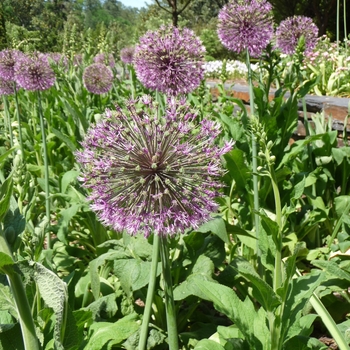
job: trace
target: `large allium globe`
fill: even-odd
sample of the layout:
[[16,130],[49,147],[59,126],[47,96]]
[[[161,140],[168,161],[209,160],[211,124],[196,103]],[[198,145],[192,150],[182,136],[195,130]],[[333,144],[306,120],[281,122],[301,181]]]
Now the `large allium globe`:
[[0,51],[0,77],[6,80],[10,81],[14,81],[15,77],[15,73],[14,68],[16,62],[20,57],[25,55],[21,52],[21,51],[13,49],[7,49]]
[[254,57],[259,57],[270,42],[273,35],[273,23],[271,11],[272,7],[270,3],[264,0],[238,0],[230,2],[221,9],[218,18],[218,36],[223,45],[233,52],[240,53],[248,49],[249,54]]
[[120,53],[120,57],[122,62],[126,64],[132,64],[133,62],[135,50],[135,47],[133,46],[129,46],[131,47],[126,47],[121,50]]
[[0,77],[0,96],[3,95],[10,95],[14,94],[14,85],[13,81],[4,79]]
[[204,76],[203,60],[203,56],[205,49],[200,40],[192,31],[186,28],[182,29],[171,26],[162,26],[159,30],[147,32],[144,36],[140,38],[140,43],[135,47],[134,64],[137,75],[140,81],[148,88],[162,92],[171,95],[177,95],[183,93],[189,93],[198,87]]
[[276,45],[283,53],[288,54],[293,54],[298,44],[299,39],[303,36],[305,40],[305,52],[310,53],[314,48],[316,46],[318,34],[318,28],[313,22],[311,18],[303,16],[292,16],[294,17],[289,17],[281,22],[276,31]]
[[108,65],[110,68],[114,68],[115,66],[115,62],[114,58],[112,54],[98,53],[93,59],[94,63],[100,63]]
[[46,55],[38,53],[34,53],[29,56],[25,55],[21,55],[17,60],[14,67],[15,75],[15,80],[19,86],[27,90],[37,91],[42,90],[46,90],[53,86],[56,79],[55,74],[52,68]]
[[80,179],[85,187],[91,190],[89,198],[92,202],[91,208],[97,212],[101,221],[106,225],[118,231],[125,230],[130,234],[143,233],[146,237],[152,232],[161,235],[171,235],[182,232],[187,228],[195,228],[210,217],[211,213],[218,208],[214,199],[218,194],[218,189],[222,186],[216,178],[223,174],[220,162],[220,156],[232,148],[233,142],[228,142],[221,148],[215,145],[215,140],[220,132],[220,126],[215,122],[204,120],[196,126],[194,120],[197,116],[184,101],[170,100],[163,117],[157,117],[158,112],[150,96],[144,96],[140,99],[141,109],[135,106],[135,101],[129,102],[125,111],[117,106],[115,112],[107,111],[105,117],[89,129],[82,145],[84,149],[76,153],[77,159],[82,167],[82,175]]
[[83,77],[84,84],[87,90],[95,94],[101,94],[106,93],[112,88],[113,80],[113,74],[110,68],[104,64],[100,63],[95,63],[85,68],[84,72]]

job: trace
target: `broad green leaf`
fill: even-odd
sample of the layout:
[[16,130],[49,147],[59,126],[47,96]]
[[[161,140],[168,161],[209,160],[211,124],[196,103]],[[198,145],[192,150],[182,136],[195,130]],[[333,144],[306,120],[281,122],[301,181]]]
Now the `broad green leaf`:
[[60,217],[58,225],[57,237],[58,237],[60,241],[66,244],[68,243],[67,241],[68,227],[71,220],[76,214],[81,207],[81,204],[72,204],[71,206],[65,209],[60,212]]
[[[147,285],[149,281],[151,266],[152,262],[148,261],[144,261],[140,259],[122,259],[114,261],[114,272],[116,276],[120,279],[122,286],[127,295],[130,291],[135,291]],[[159,261],[157,269],[157,277],[161,272],[161,264]]]
[[88,336],[89,340],[85,348],[91,350],[112,349],[112,345],[117,345],[121,343],[138,330],[139,326],[137,314],[133,314],[126,316],[116,322],[112,323],[104,322],[99,322],[93,323],[89,329],[89,334]]
[[60,131],[54,128],[51,128],[51,132],[60,140],[67,145],[71,152],[75,152],[76,148],[76,146],[67,135],[65,135]]
[[92,292],[95,299],[96,301],[99,297],[100,293],[100,282],[98,270],[100,266],[102,266],[105,262],[106,261],[116,261],[120,259],[126,259],[130,257],[130,255],[126,252],[125,251],[124,247],[120,246],[116,246],[117,250],[113,250],[106,253],[102,254],[95,259],[91,261],[90,260],[89,267],[90,265],[91,286]]
[[54,273],[39,263],[34,263],[34,278],[36,282],[40,292],[41,296],[45,302],[48,307],[52,308],[55,314],[56,322],[55,321],[54,332],[55,344],[58,350],[64,349],[63,342],[67,318],[67,287],[65,283]]
[[188,284],[190,284],[198,278],[206,280],[213,280],[211,277],[214,271],[214,265],[211,259],[203,255],[200,255],[197,260],[192,270],[191,275],[187,279],[174,289],[173,294],[174,292],[174,300],[182,300],[192,294],[191,287],[188,287]]
[[225,350],[225,348],[223,346],[216,342],[212,340],[207,339],[203,339],[199,341],[195,347],[194,350]]
[[75,181],[80,172],[76,170],[70,170],[66,172],[65,172],[61,180],[61,191],[63,194],[67,192],[66,191],[69,185],[70,184],[74,181]]
[[[6,254],[2,252],[0,252],[0,268],[7,265],[13,265],[14,263],[13,258],[9,255]],[[0,237],[0,240],[4,240],[3,237]],[[4,243],[6,244],[5,241]]]
[[10,287],[3,284],[0,284],[0,310],[8,311],[16,320],[18,318],[17,307],[14,300],[9,288]]
[[336,213],[337,213],[338,218],[340,218],[343,216],[350,215],[350,196],[342,195],[341,196],[337,196],[334,200]]
[[315,289],[323,282],[325,278],[325,274],[321,272],[316,270],[312,270],[311,273],[292,279],[289,284],[289,289],[286,298],[285,302],[285,306],[283,310],[283,314],[281,319],[282,331],[282,336],[285,340],[289,338],[289,332],[293,331],[292,327],[294,322],[298,322],[301,316],[302,310],[310,298]]
[[18,148],[19,148],[19,145],[18,145],[16,146],[15,146],[9,149],[5,152],[0,155],[0,164],[4,162],[11,153]]
[[315,260],[311,262],[314,266],[315,266],[320,268],[333,277],[335,277],[349,281],[350,281],[350,273],[346,272],[345,270],[341,269],[337,263],[331,260],[332,261],[320,260]]
[[0,219],[2,222],[10,206],[11,197],[12,197],[13,186],[13,182],[12,175],[11,175],[1,184],[0,191]]
[[272,311],[280,304],[280,300],[273,290],[271,286],[264,281],[256,272],[250,263],[243,258],[238,257],[231,262],[231,266],[236,269],[237,273],[241,274],[245,278],[252,284],[252,294],[255,299],[263,306],[266,311]]
[[18,322],[15,326],[5,332],[0,332],[0,350],[24,350],[24,345],[23,343],[21,329],[19,324]]
[[211,232],[216,235],[222,240],[226,243],[229,243],[228,236],[224,220],[222,218],[218,217],[205,223],[199,227],[196,231],[205,233],[207,232]]
[[246,164],[243,151],[235,147],[233,150],[228,153],[224,155],[224,157],[227,163],[227,168],[231,177],[235,180],[236,184],[239,189],[244,189],[251,176],[251,170]]
[[95,320],[113,318],[118,310],[118,306],[116,302],[117,297],[116,293],[113,293],[108,295],[99,297],[99,298],[90,304],[83,310],[88,310],[92,312],[92,318]]
[[215,309],[224,314],[235,323],[240,330],[251,347],[257,350],[262,350],[270,347],[270,333],[266,325],[266,314],[262,307],[257,311],[253,303],[248,297],[243,301],[241,301],[232,289],[214,282],[203,280],[199,278],[193,278],[192,283],[187,286],[191,293],[205,300],[213,302]]

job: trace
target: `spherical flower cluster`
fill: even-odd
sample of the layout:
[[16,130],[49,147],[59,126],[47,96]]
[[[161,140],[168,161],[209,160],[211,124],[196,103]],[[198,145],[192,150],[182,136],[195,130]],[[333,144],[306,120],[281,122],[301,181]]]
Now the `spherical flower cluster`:
[[158,31],[150,31],[140,38],[140,43],[135,47],[134,63],[136,72],[139,79],[146,87],[155,90],[171,95],[177,95],[183,93],[189,93],[198,87],[204,76],[203,63],[203,56],[205,49],[200,40],[192,31],[186,28],[182,29],[171,26],[162,26]]
[[239,53],[248,50],[249,54],[254,57],[259,57],[263,51],[271,41],[273,34],[273,23],[271,11],[272,7],[270,3],[265,0],[252,0],[242,1],[238,0],[230,2],[221,9],[218,18],[218,36],[223,45],[234,52]]
[[13,81],[4,79],[1,76],[0,78],[0,95],[9,95],[14,94],[14,85]]
[[305,40],[305,52],[309,53],[313,50],[317,43],[318,29],[316,25],[313,22],[311,18],[303,16],[292,16],[294,17],[289,17],[281,22],[276,31],[276,45],[283,53],[288,54],[293,54],[298,44],[299,39],[303,36]]
[[121,50],[120,53],[120,57],[122,62],[126,64],[132,64],[133,62],[135,50],[135,47],[133,46],[129,46],[131,47],[126,47]]
[[39,53],[33,53],[31,56],[21,55],[16,61],[14,68],[14,72],[15,80],[19,86],[27,90],[35,91],[48,89],[54,85],[56,79],[55,74],[46,56]]
[[113,55],[111,54],[99,53],[101,54],[97,54],[93,59],[94,63],[99,63],[108,65],[110,68],[114,68],[115,66],[115,61]]
[[112,88],[113,80],[113,74],[110,68],[104,64],[100,63],[95,63],[85,68],[83,76],[84,85],[89,92],[96,94],[101,94],[106,93]]
[[13,49],[7,49],[0,51],[0,77],[8,81],[14,81],[15,77],[14,67],[16,62],[20,57],[25,55],[21,52],[21,51]]
[[173,98],[169,100],[164,116],[158,118],[158,111],[149,95],[140,98],[138,102],[130,101],[125,110],[116,105],[116,112],[106,111],[105,117],[89,129],[82,144],[83,149],[75,154],[82,167],[82,175],[80,179],[85,187],[91,190],[89,198],[92,202],[91,208],[97,212],[101,221],[106,225],[118,231],[126,230],[130,234],[143,233],[146,237],[153,232],[160,235],[171,235],[182,232],[189,227],[195,228],[209,218],[211,213],[217,209],[215,198],[222,186],[216,178],[223,174],[220,162],[220,156],[229,151],[233,147],[233,142],[228,142],[221,148],[215,145],[215,140],[220,132],[219,124],[205,119],[199,124],[193,123],[197,116],[186,103],[185,99],[178,101]]

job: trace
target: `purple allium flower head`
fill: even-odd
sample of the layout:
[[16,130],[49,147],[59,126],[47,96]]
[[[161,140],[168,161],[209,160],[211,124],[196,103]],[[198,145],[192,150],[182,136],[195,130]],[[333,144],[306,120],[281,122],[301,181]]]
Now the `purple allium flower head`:
[[0,96],[3,95],[10,95],[14,94],[14,82],[10,80],[2,79],[4,78],[0,77]]
[[14,81],[15,77],[13,76],[15,75],[14,68],[16,62],[21,56],[25,55],[20,51],[13,49],[6,49],[1,51],[0,52],[0,77],[6,80],[13,81]]
[[99,53],[101,54],[97,54],[93,59],[94,63],[100,63],[108,65],[110,68],[114,68],[115,66],[115,61],[113,55],[111,54]]
[[56,79],[55,74],[52,68],[49,63],[47,56],[36,52],[30,55],[21,55],[17,60],[14,67],[15,75],[15,80],[19,86],[27,90],[35,91],[48,89],[54,85]]
[[68,58],[60,53],[54,52],[52,53],[50,53],[46,54],[49,60],[49,63],[54,62],[54,64],[63,68],[67,69],[69,64],[68,62]]
[[200,124],[193,122],[197,115],[186,103],[183,98],[180,102],[173,97],[169,100],[164,116],[158,117],[158,113],[151,96],[143,96],[137,101],[129,101],[125,110],[116,105],[116,111],[106,111],[105,117],[89,129],[82,144],[83,149],[75,154],[82,167],[82,175],[80,179],[85,187],[91,190],[89,198],[92,202],[91,208],[97,212],[100,219],[104,224],[118,231],[125,230],[130,234],[143,233],[146,237],[152,232],[162,235],[171,235],[182,232],[187,228],[195,228],[209,218],[211,213],[218,208],[214,199],[222,186],[216,178],[223,174],[219,157],[232,148],[234,142],[228,142],[221,148],[215,145],[215,140],[220,132],[220,124],[204,119]]
[[276,31],[276,45],[283,53],[288,54],[293,54],[298,44],[299,39],[304,35],[305,43],[305,52],[310,53],[314,48],[316,46],[318,33],[318,28],[313,22],[311,18],[303,16],[292,16],[294,17],[289,17],[281,22]]
[[182,29],[171,26],[162,26],[156,31],[150,31],[140,38],[140,43],[135,47],[134,63],[136,72],[140,81],[148,88],[172,95],[177,95],[181,93],[189,93],[198,87],[204,76],[203,60],[203,56],[205,49],[200,40],[192,31],[186,28]]
[[265,0],[233,0],[223,7],[219,13],[218,20],[218,36],[223,45],[229,49],[237,53],[247,50],[251,56],[256,57],[260,56],[262,52],[270,42],[273,35],[273,23],[271,11],[272,7],[270,3]]
[[111,89],[113,81],[113,74],[110,68],[104,64],[100,63],[95,63],[87,67],[86,66],[83,76],[84,84],[87,90],[95,94],[100,94],[107,93]]
[[135,50],[135,47],[133,46],[129,46],[131,47],[126,47],[121,50],[120,53],[120,57],[123,63],[128,64],[132,64],[133,62]]

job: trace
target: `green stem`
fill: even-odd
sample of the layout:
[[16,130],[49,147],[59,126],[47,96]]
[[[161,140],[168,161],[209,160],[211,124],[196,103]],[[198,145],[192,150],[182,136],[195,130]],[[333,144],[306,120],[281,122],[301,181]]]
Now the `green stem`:
[[282,285],[282,213],[280,195],[279,191],[276,177],[274,169],[272,164],[269,164],[269,169],[274,197],[275,203],[275,213],[276,215],[275,220],[278,226],[278,230],[276,240],[276,245],[275,266],[274,271],[273,290],[276,292],[278,288]]
[[[348,344],[344,337],[340,331],[332,317],[321,301],[318,297],[314,292],[310,298],[310,302],[315,311],[319,316],[329,332],[337,344],[340,350],[348,350],[350,349]],[[296,273],[298,276],[302,276],[301,272],[297,268]]]
[[[7,277],[17,308],[25,350],[40,350],[38,339],[36,335],[34,322],[32,316],[31,310],[28,301],[23,283],[19,274],[15,270],[12,265],[6,265],[1,267],[1,271],[5,273]],[[12,258],[12,253],[7,243],[2,230],[0,228],[0,252],[4,253]]]
[[165,300],[166,314],[167,324],[168,338],[169,350],[179,350],[178,342],[178,338],[177,325],[175,305],[174,303],[173,294],[170,263],[169,258],[169,252],[167,240],[167,236],[161,236],[160,252],[162,264],[162,268],[164,283]]
[[[259,208],[259,187],[257,171],[257,149],[256,138],[253,132],[251,136],[252,138],[252,150],[253,184],[254,208],[254,218],[256,241],[256,251],[258,259],[258,269],[261,276],[262,272],[262,266],[260,262],[260,255],[261,255],[259,247],[259,229],[260,225]],[[249,94],[250,106],[250,113],[253,117],[255,113],[254,104],[254,95],[252,78],[252,74],[250,62],[250,57],[247,49],[247,55],[246,59],[247,59],[246,63],[248,72]]]
[[[47,144],[45,130],[44,120],[43,116],[41,100],[41,96],[39,91],[37,91],[38,102],[38,106],[40,121],[41,131],[42,135],[42,139],[44,158],[44,165],[45,187],[45,198],[46,216],[48,221],[47,225],[49,226],[50,222],[50,199],[49,176],[48,157]],[[51,237],[49,229],[47,232],[47,248],[50,249],[51,247]]]
[[146,349],[148,334],[149,321],[151,317],[152,306],[156,282],[157,274],[158,261],[160,240],[159,235],[156,234],[154,235],[153,246],[150,275],[146,299],[145,308],[142,321],[140,337],[139,346],[139,350],[143,350]]
[[8,128],[10,137],[10,143],[12,149],[13,147],[13,133],[12,128],[11,121],[8,104],[8,101],[5,95],[3,95],[4,109],[6,123],[8,124]]
[[19,141],[23,160],[25,159],[24,150],[22,133],[21,122],[19,106],[17,88],[16,89],[16,84],[14,81],[14,86],[16,110],[17,121],[18,123],[18,127]]

